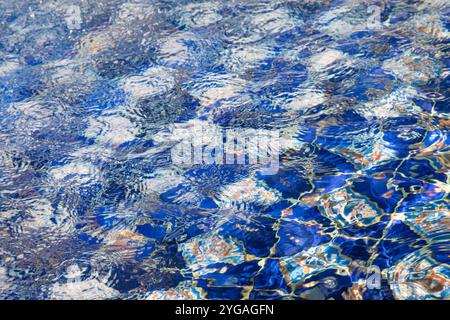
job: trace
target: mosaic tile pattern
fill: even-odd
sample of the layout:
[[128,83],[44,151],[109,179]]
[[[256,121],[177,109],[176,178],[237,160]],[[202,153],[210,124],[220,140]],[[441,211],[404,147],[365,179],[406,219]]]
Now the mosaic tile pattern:
[[[54,1],[4,0],[0,4],[0,299],[450,299],[450,184],[449,41],[450,5],[446,0],[338,0],[178,1],[166,0],[58,0]],[[281,139],[279,171],[274,175],[262,175],[252,165],[176,165],[171,160],[170,148],[184,137],[171,134],[168,128],[191,126],[197,122],[210,127],[279,130]]]

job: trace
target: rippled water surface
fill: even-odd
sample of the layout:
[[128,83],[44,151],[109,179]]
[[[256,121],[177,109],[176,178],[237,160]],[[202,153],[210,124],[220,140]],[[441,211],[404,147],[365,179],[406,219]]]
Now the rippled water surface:
[[[450,13],[448,0],[363,1],[339,0],[176,1],[70,0],[40,1],[2,0],[0,10],[0,298],[9,299],[437,299],[450,299],[450,239],[449,178],[450,160],[449,65]],[[173,133],[173,129],[200,125],[224,129],[262,129],[280,133],[279,170],[274,175],[262,175],[254,165],[210,164],[183,165],[172,162],[171,149],[184,138]]]

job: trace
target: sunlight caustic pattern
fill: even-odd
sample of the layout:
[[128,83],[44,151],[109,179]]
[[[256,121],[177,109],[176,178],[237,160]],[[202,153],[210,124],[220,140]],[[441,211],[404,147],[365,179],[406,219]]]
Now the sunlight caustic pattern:
[[[0,299],[450,299],[450,181],[449,44],[450,8],[447,0],[426,0],[247,0],[243,1],[143,0],[2,0],[0,10]],[[196,143],[201,155],[208,149],[210,162],[201,156],[193,161],[173,161],[174,148],[187,141],[186,130],[195,126],[212,130]],[[211,152],[208,137],[221,144],[225,136],[216,132],[249,132],[247,148]],[[251,139],[257,132],[277,139],[266,141],[276,169],[265,175],[254,152],[262,139]],[[243,161],[220,161],[219,156],[241,156]],[[196,139],[195,131],[189,131],[190,139]]]

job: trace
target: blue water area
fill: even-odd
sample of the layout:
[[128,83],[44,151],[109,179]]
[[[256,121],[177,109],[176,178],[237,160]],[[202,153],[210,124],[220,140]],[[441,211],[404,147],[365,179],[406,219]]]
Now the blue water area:
[[450,6],[447,0],[302,0],[195,1],[191,0],[2,0],[0,6],[0,299],[450,299],[450,138],[450,68]]

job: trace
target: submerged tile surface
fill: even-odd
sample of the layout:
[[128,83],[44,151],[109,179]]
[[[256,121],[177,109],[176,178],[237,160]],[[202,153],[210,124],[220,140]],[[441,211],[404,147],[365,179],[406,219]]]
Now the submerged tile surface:
[[[450,7],[447,0],[381,1],[323,0],[193,1],[187,0],[17,1],[3,0],[0,4],[0,251],[0,299],[450,299],[450,193],[449,32]],[[264,130],[278,133],[279,165],[271,175],[264,174],[258,164],[209,162],[182,164],[173,161],[171,149],[186,138],[186,132],[199,125],[208,130],[210,139],[221,130]],[[202,141],[198,145],[202,151],[208,142]]]

